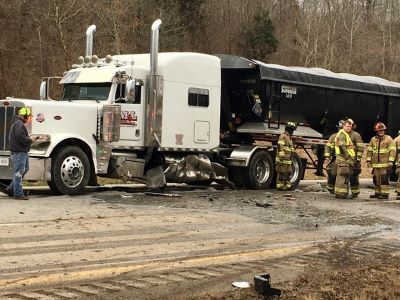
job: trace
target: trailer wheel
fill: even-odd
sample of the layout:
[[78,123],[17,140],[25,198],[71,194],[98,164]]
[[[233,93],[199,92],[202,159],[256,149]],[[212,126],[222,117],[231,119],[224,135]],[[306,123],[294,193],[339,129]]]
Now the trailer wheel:
[[261,150],[254,153],[250,159],[250,161],[247,167],[243,168],[242,177],[244,183],[247,188],[256,189],[267,189],[270,185],[273,179],[274,175],[274,165],[270,154],[266,151]]
[[51,172],[52,180],[49,186],[53,191],[68,195],[75,195],[82,194],[89,181],[90,175],[90,163],[85,153],[79,148],[75,146],[67,146],[62,148],[53,155]]
[[292,155],[292,168],[291,185],[291,189],[296,189],[299,184],[300,181],[303,177],[303,166],[302,161],[298,153],[294,152]]
[[243,181],[242,176],[243,168],[239,167],[229,167],[228,171],[229,173],[229,180],[233,182],[234,183],[236,187],[240,188],[245,186]]

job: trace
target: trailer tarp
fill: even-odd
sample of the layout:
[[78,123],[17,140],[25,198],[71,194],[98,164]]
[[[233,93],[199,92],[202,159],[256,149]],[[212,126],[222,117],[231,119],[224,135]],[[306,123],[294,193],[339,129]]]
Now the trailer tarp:
[[320,87],[332,89],[346,90],[360,92],[400,97],[400,83],[391,81],[381,78],[370,76],[361,76],[345,73],[335,73],[325,69],[319,68],[291,67],[287,67],[275,64],[268,64],[258,61],[230,55],[217,55],[221,60],[221,69],[253,69],[258,68],[261,80],[267,80]]

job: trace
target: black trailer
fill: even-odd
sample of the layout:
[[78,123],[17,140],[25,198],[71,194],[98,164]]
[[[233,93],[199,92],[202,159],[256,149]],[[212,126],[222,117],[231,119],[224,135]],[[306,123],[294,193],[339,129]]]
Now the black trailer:
[[226,133],[223,140],[226,144],[238,143],[248,144],[250,140],[268,140],[273,142],[282,131],[286,122],[293,121],[300,125],[294,134],[297,144],[304,146],[306,151],[307,145],[316,152],[319,160],[313,162],[313,167],[317,169],[317,174],[322,175],[322,164],[323,146],[329,136],[337,130],[336,126],[339,120],[348,117],[352,118],[356,122],[358,131],[365,142],[369,142],[370,138],[374,135],[373,127],[376,122],[384,122],[388,127],[388,134],[395,138],[400,127],[400,83],[389,81],[378,77],[360,76],[344,73],[335,73],[321,68],[288,67],[251,60],[240,57],[227,55],[216,55],[221,59],[222,79],[221,130]]

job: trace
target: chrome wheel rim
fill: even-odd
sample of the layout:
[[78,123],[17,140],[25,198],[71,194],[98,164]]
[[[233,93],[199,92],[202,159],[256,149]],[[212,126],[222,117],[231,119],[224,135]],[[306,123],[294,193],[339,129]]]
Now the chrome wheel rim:
[[256,177],[257,181],[261,184],[267,182],[268,179],[270,175],[270,167],[267,161],[261,159],[257,161],[256,166]]
[[70,156],[66,158],[65,159],[61,165],[61,178],[64,184],[69,187],[73,188],[78,186],[82,181],[84,176],[84,169],[82,161],[77,157],[75,156]]
[[297,179],[299,175],[299,169],[300,169],[298,161],[294,159],[292,159],[292,163],[291,167],[292,169],[292,173],[291,180],[290,178],[291,183],[294,183]]

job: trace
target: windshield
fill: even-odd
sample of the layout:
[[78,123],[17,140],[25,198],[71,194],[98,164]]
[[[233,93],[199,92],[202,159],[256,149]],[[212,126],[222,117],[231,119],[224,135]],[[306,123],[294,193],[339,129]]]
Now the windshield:
[[83,100],[96,100],[94,101],[106,100],[108,99],[111,86],[111,83],[83,83],[77,84],[64,84],[63,92],[60,101]]

